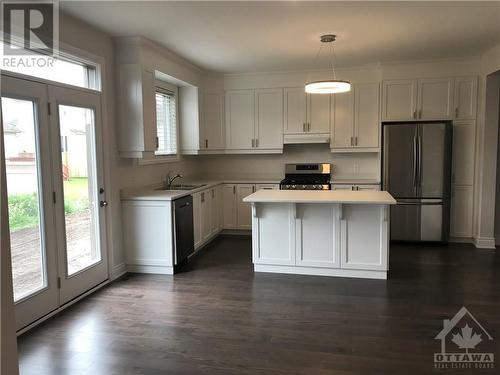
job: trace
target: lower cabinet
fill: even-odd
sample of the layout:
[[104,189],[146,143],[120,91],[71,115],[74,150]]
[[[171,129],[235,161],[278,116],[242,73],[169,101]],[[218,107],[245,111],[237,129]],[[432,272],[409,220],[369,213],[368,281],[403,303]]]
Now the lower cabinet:
[[260,189],[279,189],[279,184],[224,184],[222,187],[223,215],[223,229],[239,229],[248,230],[252,228],[252,223],[251,208],[250,204],[243,202],[243,198],[251,194]]
[[221,222],[222,211],[221,210],[221,199],[222,187],[219,185],[193,194],[193,211],[194,243],[195,250],[201,247],[220,231],[222,229]]
[[374,205],[345,204],[258,203],[254,205],[252,234],[253,262],[257,265],[282,266],[291,266],[307,268],[325,268],[367,271],[386,271],[388,267],[388,251],[389,237],[388,219],[389,211],[386,206]]
[[471,238],[473,229],[472,221],[473,211],[473,186],[469,185],[459,186],[461,185],[452,186],[451,210],[450,215],[450,237],[459,238]]

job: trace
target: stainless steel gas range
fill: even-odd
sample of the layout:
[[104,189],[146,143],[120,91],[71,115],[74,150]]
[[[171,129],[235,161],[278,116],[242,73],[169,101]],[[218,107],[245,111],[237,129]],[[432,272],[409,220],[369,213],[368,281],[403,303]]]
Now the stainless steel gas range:
[[299,164],[285,164],[285,178],[280,183],[280,190],[330,190],[331,165],[327,163],[311,164]]

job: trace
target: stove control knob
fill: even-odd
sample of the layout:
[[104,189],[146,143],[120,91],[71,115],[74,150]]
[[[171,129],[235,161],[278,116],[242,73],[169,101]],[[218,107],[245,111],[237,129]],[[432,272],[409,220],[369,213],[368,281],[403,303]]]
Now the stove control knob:
[[291,185],[291,189],[296,189],[296,185]]

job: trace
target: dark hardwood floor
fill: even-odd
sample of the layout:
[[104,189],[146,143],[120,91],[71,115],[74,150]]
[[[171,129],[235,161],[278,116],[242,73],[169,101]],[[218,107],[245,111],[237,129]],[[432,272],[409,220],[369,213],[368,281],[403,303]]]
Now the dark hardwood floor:
[[[253,274],[251,262],[251,245],[249,237],[221,236],[187,266],[185,272],[172,276],[132,274],[106,287],[19,338],[21,375],[68,374],[72,375],[145,374],[403,374],[450,373],[450,370],[433,370],[433,353],[440,350],[439,342],[433,338],[442,330],[443,319],[450,319],[462,306],[466,306],[494,338],[494,350],[497,358],[496,369],[483,371],[490,374],[500,372],[500,252],[476,249],[469,245],[452,244],[442,247],[392,244],[390,258],[390,280],[373,280],[269,274]],[[479,370],[459,370],[463,374],[476,374]]]

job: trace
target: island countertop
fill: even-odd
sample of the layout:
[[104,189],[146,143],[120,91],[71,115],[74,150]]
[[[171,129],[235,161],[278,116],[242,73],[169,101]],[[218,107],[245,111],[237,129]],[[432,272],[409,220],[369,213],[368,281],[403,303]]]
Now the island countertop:
[[323,191],[303,190],[260,190],[242,199],[244,202],[255,203],[319,203],[359,204],[390,205],[396,204],[396,200],[386,191],[351,191],[327,190]]

